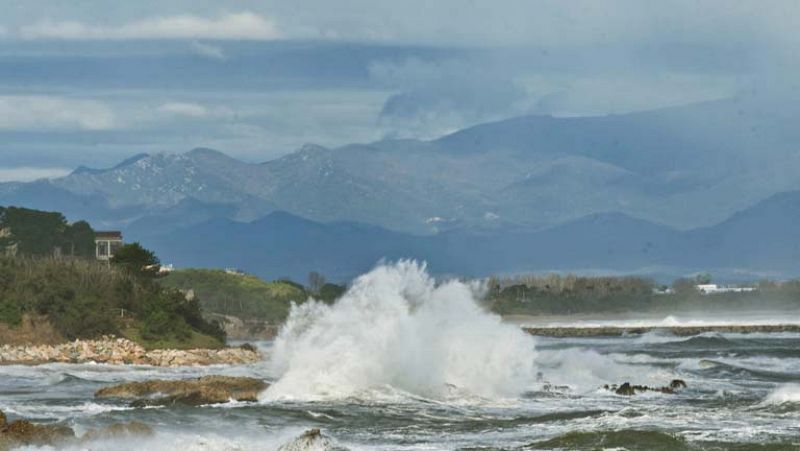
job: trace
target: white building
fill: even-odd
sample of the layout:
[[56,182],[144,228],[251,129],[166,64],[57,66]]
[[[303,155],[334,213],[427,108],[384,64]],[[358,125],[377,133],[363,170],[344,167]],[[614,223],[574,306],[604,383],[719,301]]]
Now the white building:
[[715,284],[699,284],[695,287],[700,293],[706,295],[710,294],[733,293],[751,292],[757,289],[754,287],[744,287],[722,286]]

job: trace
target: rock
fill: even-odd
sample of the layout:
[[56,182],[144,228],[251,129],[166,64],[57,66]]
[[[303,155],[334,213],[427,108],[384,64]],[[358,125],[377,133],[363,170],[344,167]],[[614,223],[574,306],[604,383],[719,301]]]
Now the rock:
[[94,394],[96,398],[115,398],[132,400],[134,406],[171,405],[175,404],[196,405],[223,403],[233,400],[240,401],[257,401],[259,393],[266,389],[270,385],[259,379],[244,377],[216,376],[207,376],[196,379],[184,380],[156,380],[125,383],[101,389]]
[[618,395],[628,396],[632,396],[640,392],[653,391],[668,394],[672,394],[688,385],[682,379],[676,379],[671,381],[668,386],[658,387],[652,387],[640,385],[631,385],[628,381],[619,386],[615,385],[604,385],[604,389],[612,391]]
[[153,429],[146,424],[137,421],[133,421],[128,423],[116,423],[98,430],[92,429],[86,432],[80,440],[84,442],[101,439],[126,438],[131,437],[149,437],[155,434]]
[[334,448],[330,440],[321,434],[320,429],[312,429],[305,432],[295,439],[288,443],[281,445],[276,451],[332,451]]
[[82,363],[91,362],[113,364],[140,364],[162,366],[186,366],[220,364],[244,364],[257,362],[261,357],[256,347],[246,347],[214,349],[168,350],[154,350],[148,351],[134,342],[122,338],[104,337],[98,340],[82,340],[56,345],[26,346],[1,346],[0,351],[0,364],[35,364],[51,362],[74,363]]
[[241,345],[240,344],[239,348],[245,350],[258,353],[258,349],[253,345],[249,343],[245,343]]
[[631,384],[627,382],[625,382],[619,387],[615,390],[615,393],[619,395],[623,395],[628,396],[636,394],[635,390]]
[[669,387],[674,390],[687,387],[687,385],[684,380],[679,379],[675,379],[670,382]]
[[0,431],[0,449],[4,449],[23,445],[50,446],[61,444],[75,439],[75,433],[71,428],[60,425],[38,425],[26,420],[18,420],[6,425]]
[[7,419],[4,413],[5,412],[0,411],[0,430],[4,429],[7,423]]

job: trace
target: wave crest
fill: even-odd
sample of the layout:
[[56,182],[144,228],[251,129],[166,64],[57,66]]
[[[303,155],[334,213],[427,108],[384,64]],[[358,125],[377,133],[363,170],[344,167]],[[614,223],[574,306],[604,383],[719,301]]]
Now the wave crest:
[[534,339],[515,326],[502,323],[500,317],[487,312],[476,302],[479,287],[454,280],[438,283],[427,274],[425,266],[414,261],[401,261],[394,264],[381,265],[357,279],[341,299],[331,306],[312,301],[293,307],[288,320],[275,342],[271,362],[280,379],[264,393],[264,399],[310,400],[361,397],[374,390],[389,387],[420,396],[446,398],[454,392],[489,398],[520,396],[535,377],[535,352]]

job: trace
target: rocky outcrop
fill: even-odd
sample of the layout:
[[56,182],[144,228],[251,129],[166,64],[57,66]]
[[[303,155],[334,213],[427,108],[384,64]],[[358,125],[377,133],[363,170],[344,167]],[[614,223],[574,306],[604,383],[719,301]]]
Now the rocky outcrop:
[[4,414],[0,411],[0,450],[6,450],[21,446],[52,446],[64,443],[75,439],[75,433],[71,428],[60,425],[41,425],[32,423],[26,420],[18,420],[8,423]]
[[604,389],[612,391],[618,395],[628,396],[632,396],[638,393],[645,392],[658,392],[668,394],[674,394],[678,391],[687,386],[687,384],[682,379],[673,379],[669,385],[660,387],[652,387],[641,385],[633,385],[628,382],[626,382],[618,386],[616,385],[604,385]]
[[127,423],[115,423],[100,429],[90,429],[78,440],[74,431],[67,426],[55,424],[38,424],[22,419],[8,423],[5,414],[0,410],[0,451],[5,451],[25,446],[46,446],[58,448],[76,444],[105,439],[118,438],[145,437],[151,436],[155,433],[152,428],[146,424],[135,421]]
[[295,439],[290,442],[280,446],[276,451],[332,451],[335,449],[331,441],[323,435],[319,429],[312,429],[305,432]]
[[129,382],[101,389],[94,394],[96,398],[112,398],[130,400],[133,406],[140,407],[146,406],[183,404],[188,405],[200,405],[222,403],[232,400],[253,402],[258,400],[258,395],[268,387],[267,383],[259,379],[244,377],[216,376],[206,376],[201,378],[186,380],[154,380],[138,382]]
[[0,364],[37,364],[54,362],[69,363],[86,363],[90,362],[112,364],[133,364],[163,366],[190,366],[220,364],[245,364],[260,361],[260,354],[253,348],[239,348],[172,350],[165,349],[147,350],[132,341],[121,338],[104,337],[98,340],[81,340],[55,345],[39,345],[19,346],[3,345],[0,349]]

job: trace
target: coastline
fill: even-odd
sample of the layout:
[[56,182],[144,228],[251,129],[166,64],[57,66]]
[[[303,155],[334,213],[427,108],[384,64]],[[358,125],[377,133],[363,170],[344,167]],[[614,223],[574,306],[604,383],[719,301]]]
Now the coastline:
[[0,345],[0,365],[34,365],[50,363],[92,363],[118,365],[147,365],[163,367],[220,365],[255,363],[261,359],[260,354],[252,347],[242,347],[214,349],[189,349],[185,350],[169,349],[160,349],[148,350],[134,342],[123,338],[105,337],[97,340],[77,340],[61,344],[15,345]]

